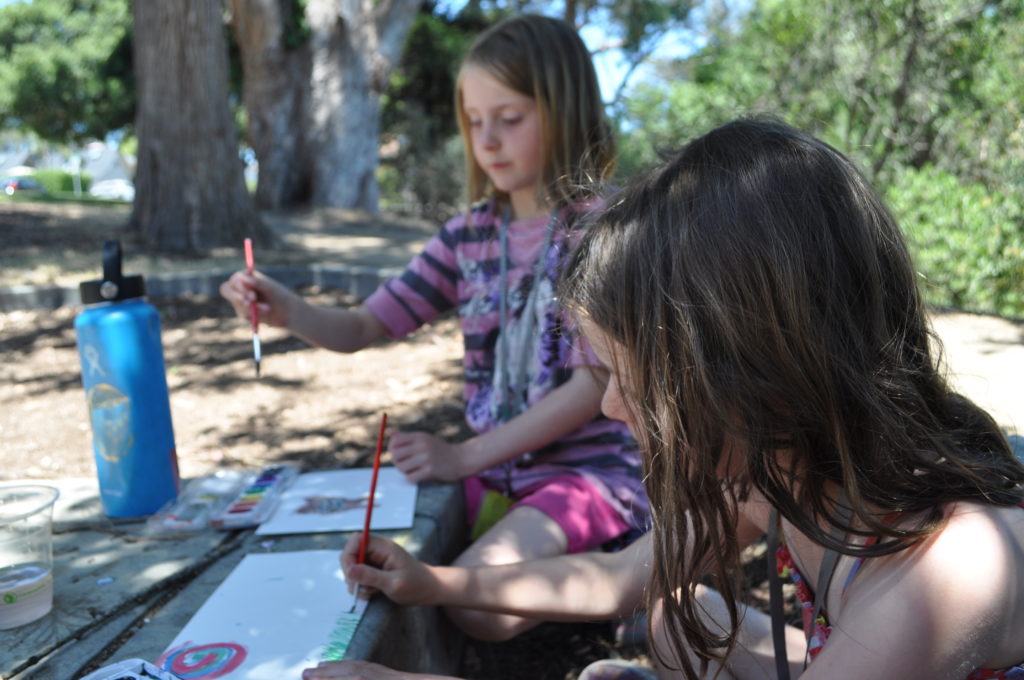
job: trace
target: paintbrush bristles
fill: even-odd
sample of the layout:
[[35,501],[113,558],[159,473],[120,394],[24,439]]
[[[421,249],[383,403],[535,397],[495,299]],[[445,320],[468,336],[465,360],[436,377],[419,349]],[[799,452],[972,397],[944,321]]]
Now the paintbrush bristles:
[[253,352],[255,365],[256,377],[260,378],[261,352],[261,342],[258,334],[253,334]]

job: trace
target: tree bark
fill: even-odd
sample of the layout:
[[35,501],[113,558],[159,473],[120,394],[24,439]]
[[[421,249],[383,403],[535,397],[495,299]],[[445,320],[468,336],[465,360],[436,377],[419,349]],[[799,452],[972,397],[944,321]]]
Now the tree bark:
[[138,104],[136,125],[139,143],[136,179],[136,194],[131,223],[145,242],[167,252],[189,253],[226,245],[239,246],[243,238],[250,235],[266,243],[271,233],[262,225],[244,184],[243,169],[227,92],[227,54],[220,0],[179,0],[164,2],[134,1],[134,55]]
[[313,151],[311,197],[312,205],[364,209],[371,212],[377,212],[379,192],[376,176],[378,162],[380,97],[386,86],[388,75],[401,54],[405,39],[419,7],[418,0],[308,0],[307,19],[310,29],[311,73],[309,142]]
[[241,57],[244,83],[243,100],[248,116],[248,140],[259,162],[259,178],[255,199],[258,208],[272,210],[308,201],[312,177],[307,146],[308,104],[310,93],[310,51],[309,42],[296,35],[289,40],[287,33],[289,23],[295,31],[298,18],[289,14],[298,8],[294,0],[227,0],[231,10],[231,24]]
[[249,117],[249,139],[258,159],[260,171],[256,199],[259,208],[276,209],[300,203],[377,211],[379,193],[376,180],[379,139],[379,103],[388,75],[400,56],[420,3],[415,0],[307,0],[305,19],[310,32],[301,45],[287,45],[286,25],[296,19],[288,14],[299,5],[292,0],[228,0],[232,13],[232,25],[242,58],[244,81],[244,101]]

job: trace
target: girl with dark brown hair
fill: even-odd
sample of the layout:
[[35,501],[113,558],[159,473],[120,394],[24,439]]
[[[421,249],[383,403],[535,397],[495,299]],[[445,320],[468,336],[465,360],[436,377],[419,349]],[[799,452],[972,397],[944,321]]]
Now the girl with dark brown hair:
[[[772,120],[731,122],[697,139],[626,190],[604,211],[578,247],[560,291],[598,355],[612,370],[601,407],[608,416],[627,421],[641,444],[654,523],[650,535],[622,554],[589,554],[479,570],[423,566],[375,537],[368,566],[352,565],[351,549],[342,554],[348,577],[404,603],[449,602],[552,619],[586,619],[618,616],[647,601],[654,654],[661,677],[712,678],[1024,678],[1024,468],[989,415],[950,388],[940,371],[916,275],[901,232],[874,190],[848,159],[821,141]],[[769,615],[743,605],[741,551],[768,534],[771,571],[795,582],[804,628],[784,625],[781,603]]]

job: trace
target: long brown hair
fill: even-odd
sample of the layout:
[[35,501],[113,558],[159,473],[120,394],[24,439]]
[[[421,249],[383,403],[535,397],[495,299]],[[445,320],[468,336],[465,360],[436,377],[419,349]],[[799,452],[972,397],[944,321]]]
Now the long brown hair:
[[[740,565],[734,502],[755,487],[802,532],[824,546],[851,554],[881,555],[904,549],[942,527],[942,505],[962,498],[1001,506],[1020,502],[1024,472],[990,415],[949,389],[930,349],[933,341],[912,263],[898,225],[860,172],[841,153],[817,139],[768,118],[730,122],[693,141],[623,191],[588,230],[560,287],[563,300],[620,346],[616,369],[629,380],[625,396],[645,458],[646,486],[652,506],[655,560],[649,604],[662,603],[675,654],[688,678],[697,677],[684,649],[706,662],[727,654],[736,641]],[[844,490],[856,517],[883,540],[862,550],[827,535],[830,526],[855,531],[838,517],[828,488]],[[706,575],[723,595],[733,621],[726,636],[704,623],[692,594]],[[742,477],[724,483],[719,474],[724,449],[741,461]],[[880,519],[889,512],[919,513],[919,525],[894,529]]]
[[[604,110],[596,75],[589,52],[575,30],[563,20],[531,14],[522,14],[499,22],[478,37],[463,59],[462,68],[470,65],[482,67],[503,85],[533,99],[539,107],[543,133],[544,167],[537,189],[538,201],[567,204],[589,196],[603,182],[610,178],[615,166],[615,144]],[[469,203],[490,197],[505,198],[492,185],[474,156],[469,135],[469,123],[463,106],[461,70],[455,92],[455,106],[464,146]]]

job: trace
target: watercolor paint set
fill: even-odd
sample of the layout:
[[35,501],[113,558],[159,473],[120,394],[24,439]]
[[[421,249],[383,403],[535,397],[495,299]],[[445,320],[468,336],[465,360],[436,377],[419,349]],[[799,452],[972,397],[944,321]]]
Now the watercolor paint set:
[[189,481],[177,498],[167,504],[147,520],[147,530],[154,535],[163,535],[196,532],[208,528],[211,519],[222,511],[251,479],[253,475],[252,471],[225,469]]
[[275,509],[284,491],[295,479],[299,473],[298,467],[284,464],[266,466],[246,483],[230,502],[215,516],[210,519],[209,523],[211,527],[224,530],[239,529],[256,526],[268,519]]
[[277,464],[266,466],[257,471],[226,469],[191,480],[175,500],[169,503],[147,520],[147,531],[153,535],[162,536],[194,532],[212,528],[227,530],[257,526],[271,515],[278,503],[284,490],[299,474],[299,468],[293,465]]

